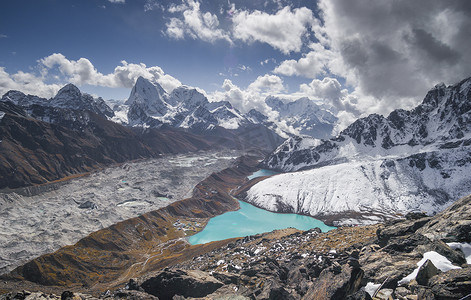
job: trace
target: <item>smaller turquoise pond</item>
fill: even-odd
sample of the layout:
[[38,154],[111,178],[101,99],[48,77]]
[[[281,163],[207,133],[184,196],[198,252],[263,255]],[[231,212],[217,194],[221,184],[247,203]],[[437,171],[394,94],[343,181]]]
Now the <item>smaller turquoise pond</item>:
[[328,231],[335,228],[326,225],[322,222],[311,217],[293,214],[287,214],[273,213],[256,207],[245,202],[239,201],[240,209],[237,211],[228,212],[210,219],[206,227],[200,232],[194,235],[189,238],[189,243],[194,244],[201,244],[214,241],[237,237],[242,237],[272,231],[276,229],[284,229],[289,227],[293,227],[302,230],[307,230],[315,227],[319,227],[324,232]]
[[250,181],[251,180],[258,177],[274,175],[278,174],[280,173],[275,171],[264,169],[260,169],[260,170],[255,172],[251,175],[247,177]]

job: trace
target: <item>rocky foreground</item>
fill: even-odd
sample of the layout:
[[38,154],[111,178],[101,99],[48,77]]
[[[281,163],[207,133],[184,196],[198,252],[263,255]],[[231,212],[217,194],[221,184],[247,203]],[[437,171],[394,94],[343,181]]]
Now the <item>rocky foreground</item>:
[[[126,285],[116,291],[104,293],[100,298],[111,299],[284,299],[469,299],[471,292],[471,275],[470,254],[466,248],[471,241],[471,195],[459,200],[443,212],[433,217],[417,214],[410,214],[405,219],[384,224],[359,227],[344,227],[325,233],[315,229],[303,232],[293,229],[289,229],[238,239],[228,240],[218,247],[174,264],[169,263],[165,269],[136,278],[130,279]],[[0,299],[11,299],[15,296],[24,299],[43,299],[54,296],[39,293],[22,292],[5,295]],[[75,299],[95,299],[91,296],[67,291],[61,294],[63,300],[75,294]]]

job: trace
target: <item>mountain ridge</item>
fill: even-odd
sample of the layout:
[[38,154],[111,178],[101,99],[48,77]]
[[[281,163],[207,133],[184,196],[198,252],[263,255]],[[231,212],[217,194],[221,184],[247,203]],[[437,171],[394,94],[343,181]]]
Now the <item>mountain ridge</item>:
[[465,174],[471,172],[471,77],[451,86],[438,85],[428,92],[422,103],[411,111],[395,110],[387,117],[374,114],[356,121],[349,126],[336,137],[329,140],[322,140],[305,137],[294,137],[287,140],[263,160],[262,165],[267,168],[291,173],[277,175],[256,184],[247,191],[244,200],[267,210],[307,214],[333,224],[369,224],[383,221],[411,211],[419,211],[433,214],[442,210],[452,201],[465,195],[471,193],[471,183]]

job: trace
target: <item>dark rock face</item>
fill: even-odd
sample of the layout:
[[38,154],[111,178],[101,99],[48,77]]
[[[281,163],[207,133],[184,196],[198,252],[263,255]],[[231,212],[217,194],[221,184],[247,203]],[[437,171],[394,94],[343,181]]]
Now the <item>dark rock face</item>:
[[335,265],[323,270],[318,278],[314,282],[304,297],[304,299],[346,299],[348,296],[353,295],[358,291],[364,274],[363,270],[357,266],[353,267],[347,264],[343,266],[335,266]]
[[190,271],[186,272],[180,270],[176,271],[164,270],[157,275],[146,280],[140,286],[145,292],[155,296],[162,300],[171,300],[176,295],[187,297],[204,297],[212,293],[222,286],[223,284],[211,276],[209,276],[203,272],[195,271]]
[[431,290],[436,299],[467,299],[463,297],[471,295],[471,269],[468,265],[468,267],[461,269],[451,270],[447,272],[439,274],[431,278],[428,284],[431,288]]
[[471,242],[471,221],[469,209],[471,202],[471,197],[468,196],[461,199],[452,204],[449,208],[433,218],[424,227],[419,230],[420,233],[434,240],[442,240],[446,242]]
[[431,278],[439,273],[439,271],[435,266],[430,260],[427,260],[419,269],[416,278],[417,284],[426,286],[428,282],[430,278]]

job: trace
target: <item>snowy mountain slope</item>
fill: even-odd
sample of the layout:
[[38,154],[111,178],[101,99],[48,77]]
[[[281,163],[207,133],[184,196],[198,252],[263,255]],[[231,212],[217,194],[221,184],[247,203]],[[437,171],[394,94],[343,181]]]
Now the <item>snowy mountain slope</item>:
[[286,141],[264,160],[265,167],[287,171],[293,171],[351,159],[357,160],[363,157],[370,157],[391,155],[396,156],[403,156],[436,148],[445,143],[471,137],[471,77],[453,86],[437,85],[428,93],[422,103],[411,111],[399,110],[393,111],[387,118],[376,114],[357,120],[340,133],[338,137],[328,140],[315,140],[311,138],[302,138],[294,137]]
[[[228,143],[239,147],[254,146],[268,149],[271,151],[283,141],[278,135],[260,124],[255,124],[242,114],[227,101],[209,102],[205,95],[193,88],[185,86],[181,86],[173,90],[170,94],[166,93],[158,83],[154,84],[141,77],[137,81],[125,106],[114,106],[120,110],[115,113],[119,116],[112,120],[122,121],[126,120],[122,116],[126,105],[128,106],[127,115],[127,125],[135,127],[149,127],[158,128],[165,126],[179,128],[208,137],[218,143],[219,140],[232,140]],[[246,131],[252,131],[249,135]]]
[[291,173],[277,175],[256,184],[247,192],[246,201],[270,210],[308,214],[327,221],[335,221],[341,223],[369,223],[412,211],[422,211],[433,213],[442,210],[455,199],[471,193],[471,120],[471,78],[452,86],[438,85],[429,92],[422,103],[411,111],[397,110],[391,113],[387,118],[377,115],[372,115],[358,120],[345,129],[338,137],[328,140],[295,137],[287,140],[262,162],[266,167],[286,171],[299,171]]
[[328,138],[332,136],[332,131],[338,118],[332,114],[329,110],[322,106],[317,104],[312,100],[308,98],[301,98],[297,100],[289,102],[277,97],[266,97],[265,102],[273,111],[278,112],[278,117],[275,121],[275,123],[283,121],[289,126],[291,126],[298,131],[300,135],[306,135],[318,138]]
[[379,159],[367,161],[353,161],[326,166],[319,168],[277,175],[262,181],[251,188],[247,193],[245,200],[260,207],[273,211],[292,212],[311,215],[324,220],[331,221],[335,220],[334,224],[366,224],[380,221],[392,217],[396,214],[405,214],[411,211],[417,211],[432,214],[444,209],[453,201],[471,192],[471,181],[468,174],[471,174],[471,141],[467,141],[469,146],[452,149],[422,153],[399,159]]
[[202,130],[209,130],[215,126],[220,126],[227,129],[236,129],[249,121],[228,102],[209,102],[207,98],[196,89],[185,86],[181,86],[173,90],[170,94],[166,93],[158,83],[154,84],[140,76],[132,90],[129,98],[125,104],[129,105],[127,117],[130,126],[141,126],[158,127],[165,124],[175,127]]

